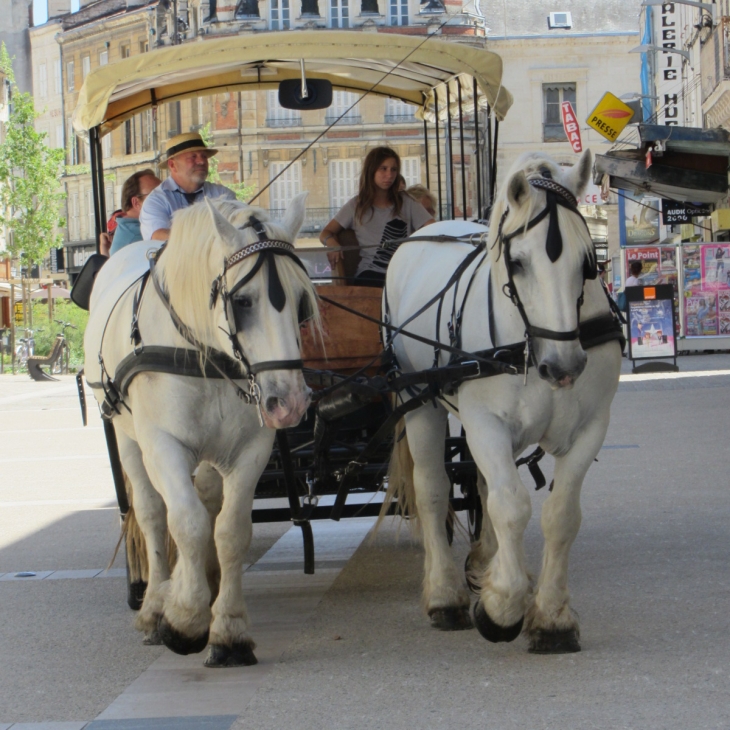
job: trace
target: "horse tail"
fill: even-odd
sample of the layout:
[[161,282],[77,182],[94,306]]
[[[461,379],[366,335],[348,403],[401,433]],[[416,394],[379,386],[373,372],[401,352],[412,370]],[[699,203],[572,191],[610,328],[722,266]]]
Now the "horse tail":
[[417,511],[413,478],[414,464],[410,451],[405,426],[405,421],[402,417],[396,425],[393,450],[390,459],[388,471],[388,486],[375,528],[374,533],[378,530],[387,515],[392,504],[395,504],[395,515],[410,521],[411,528],[415,528],[417,524]]
[[125,537],[127,562],[129,573],[129,579],[132,584],[140,581],[146,583],[148,582],[148,560],[146,542],[143,534],[135,515],[134,508],[131,506],[125,518],[123,530]]

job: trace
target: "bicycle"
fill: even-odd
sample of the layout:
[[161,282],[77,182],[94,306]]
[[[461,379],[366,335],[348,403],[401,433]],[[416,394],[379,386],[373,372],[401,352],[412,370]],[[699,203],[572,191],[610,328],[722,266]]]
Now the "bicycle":
[[78,329],[78,327],[69,322],[54,319],[54,322],[61,326],[61,331],[59,334],[63,339],[63,347],[61,355],[52,366],[51,370],[52,374],[58,374],[69,373],[70,359],[70,349],[66,332],[67,329]]
[[33,335],[37,332],[42,332],[43,330],[39,328],[35,330],[26,329],[26,338],[18,338],[15,353],[15,358],[16,362],[19,367],[27,367],[27,361],[29,357],[35,354],[35,341]]

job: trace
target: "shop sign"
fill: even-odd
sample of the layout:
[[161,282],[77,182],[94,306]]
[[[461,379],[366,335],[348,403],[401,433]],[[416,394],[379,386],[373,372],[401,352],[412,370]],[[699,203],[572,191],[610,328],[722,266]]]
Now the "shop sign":
[[662,199],[662,217],[665,225],[669,225],[685,223],[691,223],[693,217],[700,216],[707,216],[711,215],[710,207],[706,205],[686,203]]
[[602,196],[601,187],[590,181],[587,185],[582,195],[577,198],[578,205],[605,205],[606,203]]
[[676,345],[673,298],[673,287],[660,285],[648,287],[627,287],[629,331],[629,359],[672,358],[676,357]]
[[621,132],[630,121],[634,114],[634,110],[608,91],[602,98],[586,120],[589,126],[610,141],[615,141]]
[[657,243],[660,239],[659,198],[639,195],[635,196],[625,191],[619,198],[619,212],[620,242],[621,246],[645,245],[652,243]]
[[561,103],[562,121],[567,138],[571,145],[574,152],[579,153],[583,151],[580,131],[576,116],[571,102],[567,101]]

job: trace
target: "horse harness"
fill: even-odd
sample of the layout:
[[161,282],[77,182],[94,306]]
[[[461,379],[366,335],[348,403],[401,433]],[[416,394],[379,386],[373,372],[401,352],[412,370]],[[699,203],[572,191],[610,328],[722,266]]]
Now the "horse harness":
[[[140,282],[133,302],[131,333],[132,352],[120,361],[112,378],[107,371],[102,354],[105,329],[102,338],[99,355],[101,383],[89,383],[89,387],[102,389],[105,397],[101,408],[103,417],[109,419],[121,412],[121,406],[132,412],[124,400],[133,379],[141,372],[160,372],[187,376],[225,379],[243,402],[257,407],[260,424],[264,425],[261,410],[261,392],[255,377],[260,373],[271,370],[300,370],[303,366],[302,360],[274,360],[255,363],[249,362],[237,338],[239,333],[234,308],[234,295],[260,271],[264,264],[268,264],[268,294],[270,302],[280,313],[286,304],[286,295],[279,277],[274,256],[287,255],[304,270],[303,264],[296,255],[294,246],[289,242],[269,238],[263,225],[255,216],[251,215],[248,222],[238,230],[253,228],[258,237],[257,241],[242,248],[224,260],[222,272],[212,281],[209,306],[212,310],[220,297],[224,310],[228,329],[225,333],[230,341],[234,357],[201,343],[175,311],[157,275],[156,264],[165,249],[165,245],[149,256],[149,269],[133,285]],[[151,279],[157,294],[165,306],[177,331],[194,349],[144,345],[139,326],[139,311],[147,283]],[[227,281],[227,271],[256,253],[258,257],[251,270],[229,290]],[[311,316],[300,304],[299,313],[300,321]],[[244,390],[234,380],[248,379],[248,390]]]

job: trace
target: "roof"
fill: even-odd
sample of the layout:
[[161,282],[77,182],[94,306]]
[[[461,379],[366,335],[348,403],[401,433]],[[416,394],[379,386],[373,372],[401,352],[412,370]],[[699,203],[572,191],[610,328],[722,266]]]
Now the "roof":
[[[76,131],[83,132],[102,124],[102,135],[118,126],[126,119],[157,104],[204,95],[267,88],[276,89],[280,80],[300,78],[300,60],[304,59],[307,78],[328,78],[336,89],[364,92],[375,86],[374,93],[400,99],[421,106],[426,114],[433,103],[433,89],[451,80],[452,92],[456,85],[453,80],[460,74],[472,75],[499,119],[503,119],[512,103],[512,96],[502,85],[502,60],[498,55],[484,49],[449,41],[394,34],[317,30],[248,34],[165,47],[97,68],[88,75],[81,90],[73,121]],[[470,98],[471,84],[462,82],[462,98]],[[443,104],[446,94],[439,94],[439,105]]]

